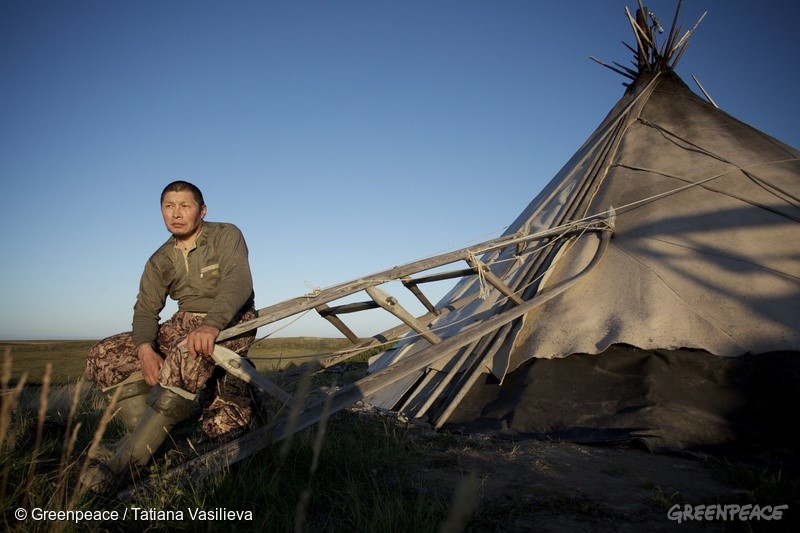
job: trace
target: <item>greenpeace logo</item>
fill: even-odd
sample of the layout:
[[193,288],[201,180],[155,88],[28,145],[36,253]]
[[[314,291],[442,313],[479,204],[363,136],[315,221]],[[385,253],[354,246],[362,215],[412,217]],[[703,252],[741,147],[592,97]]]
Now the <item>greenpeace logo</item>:
[[744,505],[730,504],[694,505],[685,505],[675,504],[668,510],[667,517],[671,520],[681,523],[685,521],[712,521],[716,520],[727,521],[741,521],[762,520],[769,521],[782,519],[784,510],[788,509],[788,505],[764,506],[749,504]]

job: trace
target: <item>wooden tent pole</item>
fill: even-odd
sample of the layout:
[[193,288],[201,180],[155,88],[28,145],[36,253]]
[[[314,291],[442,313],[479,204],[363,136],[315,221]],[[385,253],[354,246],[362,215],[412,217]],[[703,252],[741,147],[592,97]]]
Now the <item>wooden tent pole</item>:
[[410,313],[400,305],[396,298],[391,296],[377,287],[367,287],[365,290],[373,300],[377,304],[386,311],[398,318],[425,339],[432,344],[438,344],[442,340],[424,324],[419,321]]
[[344,335],[351,343],[356,344],[361,340],[334,312],[331,312],[331,308],[326,304],[322,304],[315,308],[319,315],[321,316],[331,324]]
[[[167,479],[204,476],[210,471],[228,466],[264,448],[271,442],[278,442],[319,421],[324,411],[333,414],[371,395],[444,357],[452,355],[464,346],[478,340],[485,335],[522,316],[567,290],[578,282],[598,264],[608,247],[612,230],[600,230],[598,247],[593,258],[584,270],[572,278],[554,285],[548,292],[540,294],[522,304],[493,317],[435,345],[431,345],[413,356],[402,360],[339,390],[307,407],[296,417],[290,415],[281,419],[275,426],[264,426],[199,457],[189,461],[165,474]],[[116,494],[119,500],[128,500],[139,490],[147,490],[149,483],[145,482],[130,488]],[[288,421],[291,417],[295,422],[289,426]]]
[[316,293],[293,298],[259,310],[257,318],[223,330],[217,338],[217,343],[274,322],[358,292],[387,282],[397,280],[415,273],[425,271],[439,266],[464,260],[471,254],[478,255],[526,242],[539,240],[562,235],[569,232],[575,233],[582,230],[558,227],[531,234],[527,234],[521,231],[483,242],[471,247],[467,247],[451,252],[423,259],[351,281],[336,285]]

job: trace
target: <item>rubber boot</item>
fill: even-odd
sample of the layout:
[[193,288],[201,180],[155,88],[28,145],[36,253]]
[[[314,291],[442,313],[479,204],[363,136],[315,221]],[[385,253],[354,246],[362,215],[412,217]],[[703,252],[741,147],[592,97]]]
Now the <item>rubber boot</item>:
[[117,402],[118,411],[117,417],[124,426],[129,434],[138,424],[145,412],[147,407],[146,399],[152,388],[143,380],[124,384]]
[[132,467],[143,466],[149,462],[152,456],[164,441],[174,426],[188,417],[194,404],[194,395],[184,392],[180,394],[157,384],[150,392],[147,398],[147,407],[138,424],[131,434],[121,444],[110,459],[99,465],[89,468],[80,481],[80,491],[92,490],[96,492],[105,492],[114,488],[118,478]]
[[117,387],[122,389],[118,398],[116,418],[122,423],[126,430],[125,436],[119,441],[111,445],[101,443],[89,456],[91,459],[103,461],[111,458],[117,449],[131,433],[137,425],[147,408],[146,399],[151,389],[141,377],[140,373],[136,374],[131,381],[127,380],[116,386],[103,390],[108,394],[110,399]]

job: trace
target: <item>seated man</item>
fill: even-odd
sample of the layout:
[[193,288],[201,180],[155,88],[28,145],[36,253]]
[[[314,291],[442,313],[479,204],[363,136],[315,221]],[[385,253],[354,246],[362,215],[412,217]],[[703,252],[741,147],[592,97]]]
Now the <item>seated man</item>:
[[[103,463],[90,469],[81,481],[83,489],[103,490],[111,487],[117,476],[132,466],[146,464],[174,426],[188,417],[194,406],[198,391],[205,386],[216,369],[211,355],[221,329],[255,318],[254,296],[246,244],[239,229],[231,224],[204,221],[207,210],[201,191],[192,183],[176,181],[166,186],[161,195],[161,211],[166,226],[172,237],[151,256],[145,265],[133,314],[132,331],[107,338],[95,345],[87,356],[86,376],[110,396],[118,386],[122,388],[118,401],[118,416],[128,431],[112,456]],[[225,375],[217,384],[213,401],[203,410],[202,429],[209,437],[218,437],[249,424],[254,413],[249,385],[232,375]],[[255,337],[255,330],[221,342],[223,346],[245,356]],[[179,303],[178,312],[159,326],[159,314],[165,305],[167,294]]]

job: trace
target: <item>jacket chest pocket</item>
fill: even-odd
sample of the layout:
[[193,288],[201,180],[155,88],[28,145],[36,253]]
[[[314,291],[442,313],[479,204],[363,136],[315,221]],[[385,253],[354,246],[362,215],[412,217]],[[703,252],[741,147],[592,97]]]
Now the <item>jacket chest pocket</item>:
[[220,274],[220,267],[218,263],[202,267],[200,270],[200,278],[206,279],[209,278],[213,279],[215,278],[219,278]]

